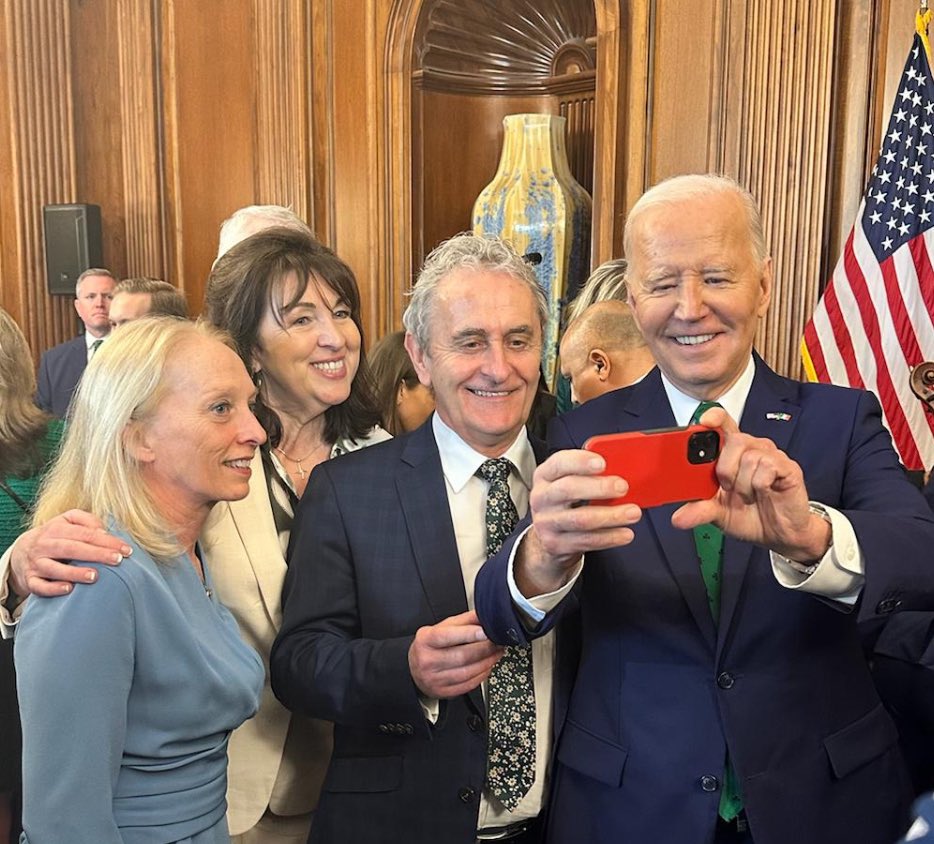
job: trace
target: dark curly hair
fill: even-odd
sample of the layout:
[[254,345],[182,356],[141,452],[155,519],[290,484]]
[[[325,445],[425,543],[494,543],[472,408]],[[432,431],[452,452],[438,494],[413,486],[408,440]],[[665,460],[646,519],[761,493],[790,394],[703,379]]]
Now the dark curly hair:
[[[309,284],[324,283],[350,308],[352,320],[360,332],[361,342],[359,366],[351,384],[350,395],[345,401],[326,410],[324,436],[332,444],[341,438],[361,439],[381,420],[372,393],[366,356],[359,289],[353,271],[329,248],[307,233],[284,227],[273,227],[250,236],[234,246],[216,261],[207,282],[202,318],[230,334],[248,371],[252,371],[252,355],[260,348],[259,328],[267,308],[279,324],[283,326],[282,315],[300,301]],[[278,446],[283,430],[278,414],[259,397],[255,414],[266,431],[271,447]],[[285,294],[292,279],[298,280],[293,295],[286,301]]]

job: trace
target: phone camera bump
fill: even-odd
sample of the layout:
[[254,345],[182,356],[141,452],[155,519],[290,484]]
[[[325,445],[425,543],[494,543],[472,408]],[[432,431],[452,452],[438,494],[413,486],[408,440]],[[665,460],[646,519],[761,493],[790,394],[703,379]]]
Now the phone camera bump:
[[715,462],[719,453],[719,433],[714,430],[694,432],[688,439],[688,461],[692,464],[701,464]]

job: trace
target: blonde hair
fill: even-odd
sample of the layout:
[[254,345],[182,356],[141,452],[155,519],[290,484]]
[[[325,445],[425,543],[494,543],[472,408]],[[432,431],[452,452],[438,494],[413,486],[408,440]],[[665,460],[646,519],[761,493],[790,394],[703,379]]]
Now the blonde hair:
[[24,335],[18,325],[5,310],[0,309],[0,477],[34,469],[39,458],[38,443],[45,432],[49,417],[33,403],[36,385],[31,353]]
[[625,279],[627,264],[626,259],[618,258],[605,262],[597,267],[588,278],[577,295],[568,305],[565,314],[565,324],[569,326],[573,321],[577,319],[590,307],[599,302],[616,300],[625,301],[627,297],[627,291]]
[[60,454],[42,483],[33,520],[34,528],[70,509],[83,509],[106,521],[111,516],[140,546],[158,560],[177,556],[183,549],[149,493],[131,448],[138,423],[144,423],[153,415],[171,387],[164,374],[174,356],[196,339],[214,339],[233,349],[233,345],[226,333],[206,324],[197,324],[165,316],[130,322],[104,344],[89,363],[73,400],[72,412]]

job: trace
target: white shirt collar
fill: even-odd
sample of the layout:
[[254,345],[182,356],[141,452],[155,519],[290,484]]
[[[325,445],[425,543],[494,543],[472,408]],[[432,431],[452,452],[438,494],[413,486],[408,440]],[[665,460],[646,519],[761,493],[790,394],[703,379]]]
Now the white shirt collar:
[[86,346],[86,348],[89,352],[94,343],[99,340],[105,340],[107,335],[100,337],[96,337],[88,331],[85,331],[84,335]]
[[[723,395],[715,399],[739,425],[740,420],[751,388],[755,373],[755,363],[751,354],[747,365],[740,377]],[[699,400],[684,393],[672,384],[662,371],[661,377],[671,408],[677,424],[682,427],[688,425],[699,404]]]
[[[444,423],[436,411],[432,417],[432,429],[439,450],[443,473],[455,494],[461,491],[466,484],[475,474],[487,457],[473,449],[452,429]],[[535,456],[524,425],[515,440],[501,456],[507,458],[516,468],[519,477],[526,488],[531,489],[532,479],[536,466]]]

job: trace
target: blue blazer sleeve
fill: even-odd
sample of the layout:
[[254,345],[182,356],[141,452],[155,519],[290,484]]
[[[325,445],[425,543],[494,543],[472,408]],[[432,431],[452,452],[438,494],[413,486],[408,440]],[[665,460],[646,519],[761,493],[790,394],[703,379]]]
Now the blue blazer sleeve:
[[91,586],[78,585],[67,598],[30,598],[16,636],[15,654],[24,743],[23,768],[23,823],[26,842],[94,842],[98,844],[123,844],[113,816],[113,793],[124,749],[127,701],[134,670],[134,614],[131,596],[124,581],[101,565],[98,583]]
[[[331,478],[326,463],[314,470],[296,516],[289,551],[289,568],[283,592],[283,621],[270,656],[271,687],[279,700],[291,710],[354,727],[370,727],[388,720],[424,725],[424,719],[408,666],[408,652],[413,635],[381,637],[381,631],[364,629],[358,604],[357,566],[367,569],[359,575],[378,585],[381,554],[390,550],[377,548],[373,533],[360,539],[371,544],[361,561],[355,560],[355,547],[349,533],[367,533],[341,506],[342,497]],[[392,586],[387,584],[387,602]]]

